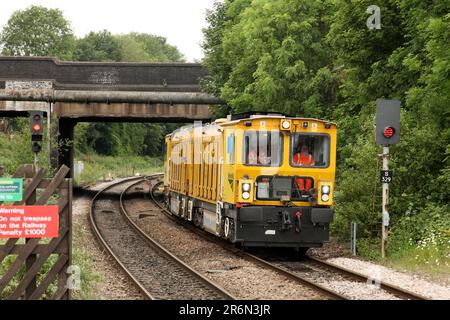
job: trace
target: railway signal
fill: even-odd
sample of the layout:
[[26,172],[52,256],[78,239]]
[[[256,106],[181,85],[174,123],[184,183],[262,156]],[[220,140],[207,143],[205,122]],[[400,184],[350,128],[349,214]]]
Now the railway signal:
[[387,228],[389,225],[389,214],[388,210],[389,202],[389,184],[392,180],[392,171],[389,170],[389,146],[398,143],[400,138],[400,110],[401,102],[397,100],[389,100],[377,99],[376,120],[376,143],[383,146],[383,155],[382,153],[383,165],[382,170],[380,174],[382,186],[382,246],[381,251],[383,259],[385,256],[387,244]]
[[41,145],[42,138],[44,129],[43,116],[43,112],[39,111],[34,111],[30,112],[30,128],[32,136],[32,151],[36,154],[40,152],[42,148]]
[[377,101],[376,124],[376,143],[380,145],[387,146],[399,143],[400,135],[400,107],[401,103],[397,100],[385,100],[379,99]]

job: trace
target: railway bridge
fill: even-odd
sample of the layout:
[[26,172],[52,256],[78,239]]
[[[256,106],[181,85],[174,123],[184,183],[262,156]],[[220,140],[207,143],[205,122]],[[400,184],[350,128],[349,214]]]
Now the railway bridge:
[[[107,63],[85,62],[62,62],[46,57],[0,57],[0,117],[11,117],[28,116],[28,111],[37,110],[44,111],[49,120],[51,115],[56,116],[60,141],[72,140],[76,123],[81,122],[185,122],[197,120],[209,121],[213,118],[211,106],[223,104],[221,100],[202,92],[200,82],[207,74],[206,69],[199,63]],[[64,164],[73,169],[73,151],[71,147],[60,151],[58,157],[60,165]]]

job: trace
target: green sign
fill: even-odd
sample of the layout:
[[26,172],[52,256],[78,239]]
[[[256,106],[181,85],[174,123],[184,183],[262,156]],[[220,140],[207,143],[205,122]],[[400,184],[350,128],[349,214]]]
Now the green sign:
[[4,202],[17,201],[22,201],[23,197],[23,180],[21,179],[7,178],[0,178],[0,201]]

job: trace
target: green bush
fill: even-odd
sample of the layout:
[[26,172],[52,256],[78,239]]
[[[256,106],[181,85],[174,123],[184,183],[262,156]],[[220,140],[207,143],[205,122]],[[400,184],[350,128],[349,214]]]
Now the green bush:
[[[0,166],[5,167],[5,175],[12,175],[20,165],[34,163],[34,155],[31,149],[31,135],[29,127],[29,120],[20,118],[15,120],[15,127],[17,127],[10,135],[6,135],[0,132]],[[50,165],[48,161],[49,157],[47,145],[48,138],[45,133],[41,144],[42,150],[38,155],[38,166],[47,169],[47,174],[51,174]],[[55,146],[55,142],[52,142]]]
[[405,214],[405,215],[398,219],[391,230],[389,250],[393,258],[403,258],[406,253],[409,257],[413,251],[413,256],[417,263],[434,264],[441,264],[450,258],[450,207],[447,205],[440,206],[430,203],[423,208],[417,210],[411,206]]
[[80,160],[84,162],[84,170],[79,176],[75,176],[75,184],[91,184],[97,181],[112,178],[132,176],[137,174],[146,175],[163,171],[163,160],[160,158],[136,156],[104,156],[93,154],[81,155],[75,159],[76,161]]

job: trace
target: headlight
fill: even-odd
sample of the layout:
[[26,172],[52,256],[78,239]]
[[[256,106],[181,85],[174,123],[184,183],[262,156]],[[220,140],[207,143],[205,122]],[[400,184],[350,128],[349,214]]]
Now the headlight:
[[330,186],[326,185],[325,185],[321,187],[322,189],[322,193],[325,194],[329,194],[330,190]]
[[248,200],[250,197],[250,193],[248,192],[244,192],[242,193],[242,197],[244,200]]
[[321,198],[323,202],[327,202],[329,199],[329,195],[327,194],[323,194]]
[[282,124],[282,128],[285,129],[289,129],[290,127],[290,122],[288,121],[283,121]]
[[249,192],[251,187],[249,183],[245,183],[243,184],[242,185],[242,190],[245,192]]

